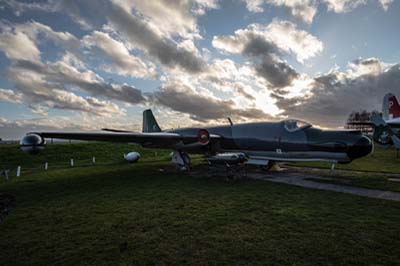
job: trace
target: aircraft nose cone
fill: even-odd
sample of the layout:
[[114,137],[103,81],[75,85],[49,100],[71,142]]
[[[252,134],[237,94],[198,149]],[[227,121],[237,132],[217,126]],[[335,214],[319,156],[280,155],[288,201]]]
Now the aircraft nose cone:
[[370,154],[373,148],[373,145],[371,141],[368,137],[364,136],[362,136],[356,143],[352,145],[348,152],[348,155],[351,160],[359,158],[367,155]]

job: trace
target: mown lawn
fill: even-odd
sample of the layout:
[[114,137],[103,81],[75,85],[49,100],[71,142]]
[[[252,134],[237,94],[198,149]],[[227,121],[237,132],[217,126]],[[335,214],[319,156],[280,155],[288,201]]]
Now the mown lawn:
[[[383,148],[375,144],[374,153],[364,157],[357,159],[352,162],[348,164],[338,164],[334,167],[337,169],[352,170],[356,170],[377,172],[396,173],[400,173],[400,152],[398,158],[397,156],[395,147]],[[310,167],[328,168],[332,167],[330,163],[322,162],[296,162],[291,165]]]
[[259,181],[227,182],[195,177],[186,174],[159,172],[159,166],[168,165],[168,160],[153,162],[150,158],[137,164],[119,164],[57,169],[33,173],[0,184],[0,193],[15,195],[16,206],[0,226],[0,265],[206,265],[400,265],[400,204],[396,202],[377,200],[337,193],[307,189]]

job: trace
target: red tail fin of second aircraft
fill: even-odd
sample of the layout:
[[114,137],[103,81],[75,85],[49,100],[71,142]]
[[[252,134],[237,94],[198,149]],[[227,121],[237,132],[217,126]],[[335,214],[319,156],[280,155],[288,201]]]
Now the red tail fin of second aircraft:
[[392,95],[391,94],[388,101],[389,109],[389,114],[394,118],[400,117],[400,106],[396,98],[396,96]]

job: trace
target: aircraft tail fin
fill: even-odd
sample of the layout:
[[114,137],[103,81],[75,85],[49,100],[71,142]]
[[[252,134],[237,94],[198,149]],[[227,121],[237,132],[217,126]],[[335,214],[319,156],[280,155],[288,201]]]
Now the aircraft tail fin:
[[374,128],[373,139],[378,143],[385,146],[392,144],[398,149],[400,149],[400,140],[395,134],[391,128],[392,127],[388,126],[381,116],[378,114],[373,114],[371,118],[371,121],[374,126]]
[[148,109],[144,111],[143,112],[143,119],[142,132],[161,132],[161,129],[158,124],[151,110],[152,109]]
[[396,98],[396,96],[391,93],[388,93],[384,96],[382,110],[384,119],[387,120],[400,117],[400,106]]

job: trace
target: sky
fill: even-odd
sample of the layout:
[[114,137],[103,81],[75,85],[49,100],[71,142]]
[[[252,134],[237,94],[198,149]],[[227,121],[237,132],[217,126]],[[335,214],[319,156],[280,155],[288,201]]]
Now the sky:
[[230,116],[234,123],[279,120],[290,118],[300,119],[324,128],[342,127],[351,111],[368,110],[380,110],[384,93],[391,92],[400,97],[400,0],[156,0],[152,1],[132,0],[52,0],[34,1],[0,0],[0,139],[18,139],[27,132],[40,130],[91,131],[106,128],[141,131],[142,111],[151,107],[162,129],[203,125],[227,124]]

